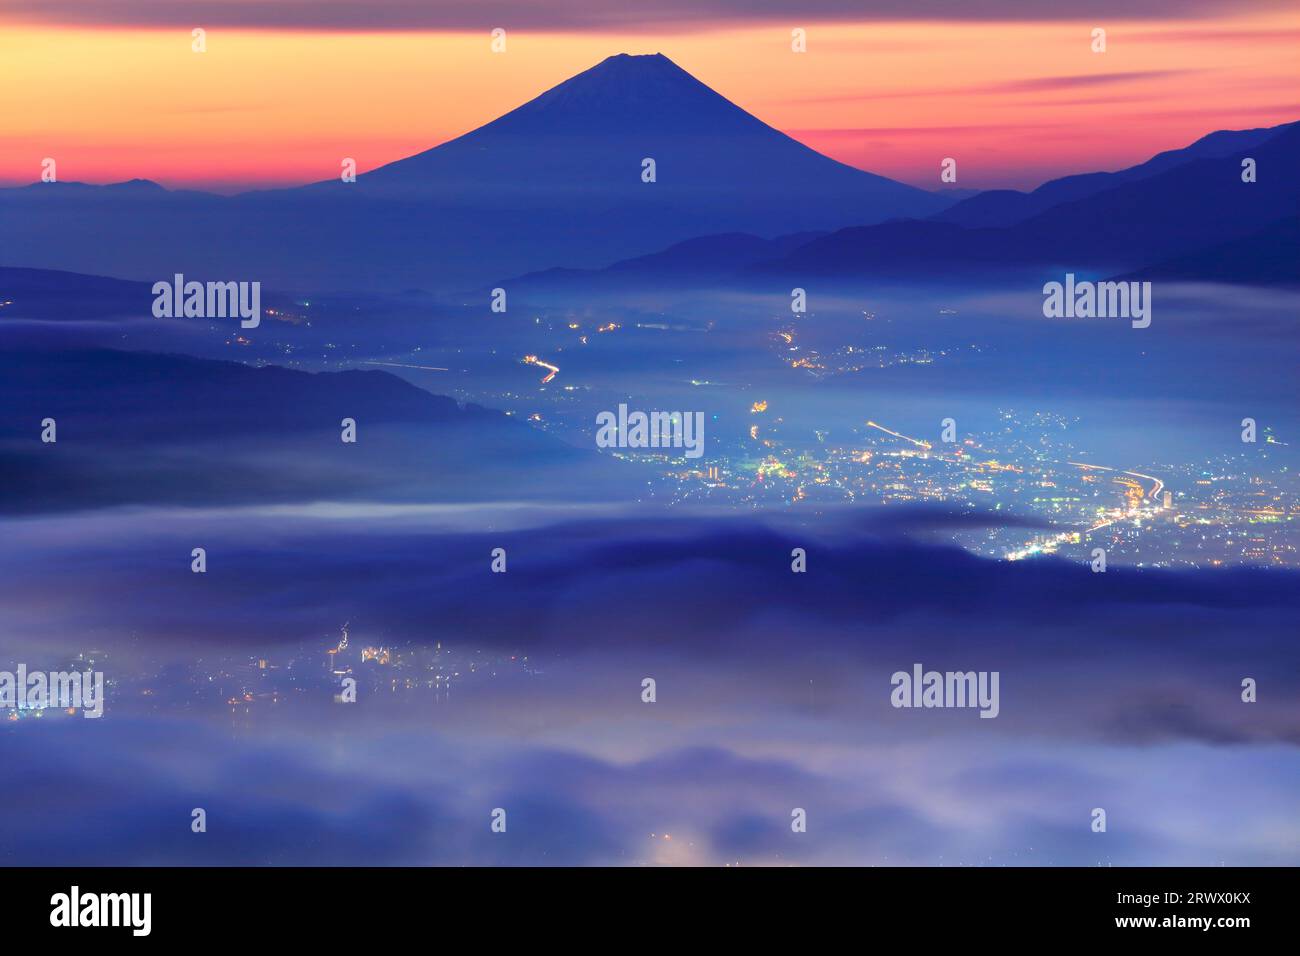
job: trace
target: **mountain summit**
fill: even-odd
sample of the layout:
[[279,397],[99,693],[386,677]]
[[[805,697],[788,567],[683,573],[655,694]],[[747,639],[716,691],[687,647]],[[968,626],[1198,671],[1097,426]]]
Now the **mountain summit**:
[[[389,195],[435,194],[459,200],[487,189],[489,200],[503,196],[526,207],[581,196],[594,203],[614,205],[683,238],[711,226],[775,233],[930,214],[946,204],[932,194],[841,164],[795,141],[729,101],[663,55],[618,55],[608,58],[493,121],[457,139],[362,175],[362,186]],[[642,181],[645,159],[655,160],[655,182]]]
[[[336,178],[301,188],[251,193],[229,199],[164,192],[151,198],[131,190],[64,201],[57,218],[50,215],[48,189],[0,191],[0,209],[24,258],[9,264],[148,277],[178,272],[252,274],[281,289],[388,288],[461,288],[557,265],[599,267],[704,234],[740,232],[771,236],[930,215],[948,204],[936,195],[831,160],[762,122],[662,55],[614,55],[462,137],[363,174],[348,184]],[[179,216],[194,226],[181,235],[172,226]]]
[[617,54],[560,84],[482,128],[522,134],[560,131],[589,132],[591,123],[599,123],[605,131],[730,132],[752,131],[765,125],[664,56],[658,53],[645,55]]

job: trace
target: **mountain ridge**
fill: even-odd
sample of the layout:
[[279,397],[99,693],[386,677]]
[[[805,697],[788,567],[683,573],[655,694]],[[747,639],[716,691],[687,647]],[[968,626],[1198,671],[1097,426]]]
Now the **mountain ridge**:
[[1197,158],[1221,158],[1265,142],[1294,126],[1300,126],[1300,120],[1275,126],[1238,130],[1217,130],[1204,135],[1185,147],[1161,151],[1144,162],[1118,170],[1074,174],[1046,181],[1031,191],[989,190],[961,201],[929,218],[971,227],[1013,225],[1045,211],[1055,205],[1084,198],[1117,186],[1146,179]]
[[[1152,268],[1154,275],[1184,277],[1203,267],[1208,279],[1286,284],[1294,281],[1295,268],[1282,261],[1293,238],[1289,230],[1272,224],[1281,209],[1300,206],[1300,189],[1275,171],[1291,168],[1300,157],[1300,121],[1244,131],[1214,131],[1181,150],[1166,150],[1133,167],[1113,172],[1067,177],[1043,185],[1044,194],[1069,197],[1005,226],[966,226],[943,215],[769,239],[723,234],[701,236],[597,270],[555,268],[515,279],[534,289],[590,285],[606,287],[621,281],[735,284],[784,274],[941,280],[944,275],[1040,273],[1045,266],[1066,266],[1103,274]],[[1240,161],[1248,151],[1259,159],[1270,182],[1242,183]],[[1212,263],[1215,248],[1230,257],[1223,269]],[[1276,251],[1269,247],[1270,237],[1283,244]]]
[[[4,264],[151,280],[175,273],[256,280],[285,291],[390,290],[399,288],[475,289],[503,274],[518,275],[563,263],[592,269],[702,234],[724,232],[776,235],[935,213],[951,203],[949,199],[839,163],[765,124],[664,57],[618,55],[602,61],[459,138],[359,175],[355,182],[330,181],[227,197],[147,188],[63,190],[0,190],[0,217],[7,234]],[[656,161],[654,182],[642,180],[646,158]]]

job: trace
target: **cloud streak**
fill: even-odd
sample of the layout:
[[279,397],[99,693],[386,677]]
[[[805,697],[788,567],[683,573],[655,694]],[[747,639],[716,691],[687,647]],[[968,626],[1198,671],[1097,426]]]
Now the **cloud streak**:
[[[520,0],[494,5],[489,13],[455,0],[381,0],[360,4],[345,0],[299,0],[293,3],[219,2],[208,0],[14,0],[6,5],[6,17],[14,21],[86,26],[169,28],[246,28],[276,30],[374,31],[414,30],[488,32],[494,27],[536,31],[567,31],[680,32],[728,26],[791,23],[791,7],[776,0],[667,0],[651,9],[571,0],[543,3]],[[953,4],[940,0],[813,0],[798,7],[799,22],[934,21],[938,22],[1073,21],[1081,16],[1077,3],[1004,0],[986,4]],[[1229,7],[1219,0],[1102,0],[1089,6],[1088,17],[1114,22],[1168,17],[1203,18],[1224,14],[1285,9],[1288,5],[1277,0],[1254,0]]]

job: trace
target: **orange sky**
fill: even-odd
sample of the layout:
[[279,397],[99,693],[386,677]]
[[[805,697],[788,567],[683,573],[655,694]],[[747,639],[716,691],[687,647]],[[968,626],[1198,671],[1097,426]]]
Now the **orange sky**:
[[1091,22],[807,24],[808,53],[791,53],[788,29],[769,25],[655,35],[509,33],[506,53],[493,54],[484,33],[357,33],[210,29],[205,54],[192,53],[189,30],[67,27],[0,22],[0,182],[35,182],[44,156],[56,158],[60,179],[105,182],[140,176],[171,186],[222,188],[310,181],[338,176],[340,158],[354,156],[362,170],[420,151],[482,124],[614,52],[663,52],[710,86],[779,129],[845,162],[928,188],[937,188],[940,159],[957,158],[960,187],[1031,186],[1060,173],[1126,166],[1220,128],[1260,126],[1300,119],[1300,11],[1292,13],[1171,23],[1119,22],[1108,26],[1107,53],[1090,52]]

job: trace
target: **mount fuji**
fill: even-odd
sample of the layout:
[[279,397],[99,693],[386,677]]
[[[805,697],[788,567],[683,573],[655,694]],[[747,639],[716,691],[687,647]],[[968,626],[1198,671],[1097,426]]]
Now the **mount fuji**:
[[[635,56],[620,53],[579,74],[493,121],[442,145],[362,174],[353,182],[331,181],[226,198],[192,192],[44,184],[0,191],[6,265],[60,269],[149,280],[179,272],[223,278],[248,277],[282,289],[465,289],[495,278],[561,264],[595,268],[703,234],[737,231],[772,236],[932,215],[950,203],[937,195],[836,162],[779,132],[720,95],[660,54]],[[647,159],[655,161],[654,182],[642,180]]]
[[[661,54],[634,56],[623,54],[609,58],[490,123],[445,144],[379,168],[360,177],[362,188],[376,195],[430,195],[446,200],[473,198],[514,208],[557,205],[566,201],[626,205],[644,214],[683,221],[707,216],[749,220],[765,226],[794,226],[784,230],[819,229],[838,217],[854,221],[921,215],[946,205],[940,197],[837,162],[786,136],[727,100]],[[642,182],[643,160],[655,160],[656,182]]]

